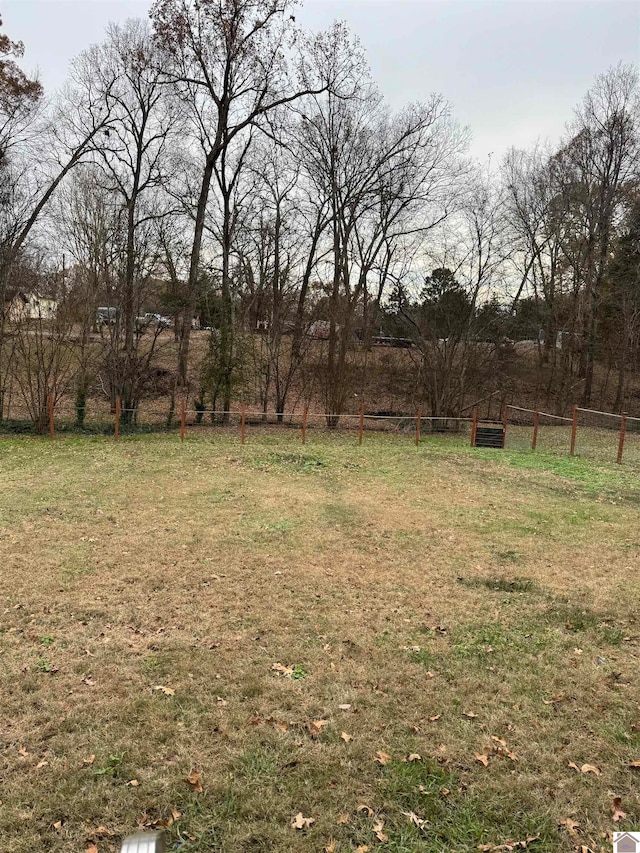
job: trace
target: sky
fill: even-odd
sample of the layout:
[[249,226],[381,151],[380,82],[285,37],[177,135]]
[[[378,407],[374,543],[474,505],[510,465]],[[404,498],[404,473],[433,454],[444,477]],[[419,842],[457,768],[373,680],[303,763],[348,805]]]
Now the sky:
[[[435,91],[452,103],[454,117],[472,130],[471,153],[482,162],[490,158],[496,163],[510,146],[529,147],[540,141],[558,142],[574,109],[599,73],[620,62],[640,64],[640,2],[636,0],[307,0],[296,13],[298,23],[311,30],[323,29],[337,19],[345,20],[365,47],[375,80],[392,107],[399,108],[408,102],[424,100]],[[107,22],[147,16],[150,0],[0,0],[0,13],[8,36],[25,42],[24,68],[38,71],[41,81],[50,92],[64,83],[71,59],[90,44],[101,40]]]

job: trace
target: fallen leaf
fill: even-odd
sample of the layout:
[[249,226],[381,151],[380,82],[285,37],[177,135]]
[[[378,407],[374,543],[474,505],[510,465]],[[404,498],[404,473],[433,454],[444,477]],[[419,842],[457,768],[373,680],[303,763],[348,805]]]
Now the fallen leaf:
[[583,764],[580,769],[582,774],[586,774],[591,773],[596,776],[600,776],[601,772],[599,768],[593,765],[589,764]]
[[552,705],[561,702],[566,701],[567,697],[561,694],[556,694],[558,695],[552,696],[550,700],[542,700],[544,705]]
[[90,843],[85,849],[85,853],[98,853],[98,849],[96,845],[94,843]]
[[110,837],[115,834],[105,826],[101,825],[94,829],[90,834],[87,840],[92,842],[95,838]]
[[218,696],[216,701],[217,701],[218,706],[220,706],[222,707],[227,705],[228,704],[226,700],[224,700],[224,698]]
[[36,765],[36,769],[40,769],[46,766],[48,766],[49,762],[43,759]]
[[412,762],[421,761],[422,759],[421,755],[417,753],[410,753],[405,760],[407,762]]
[[288,724],[285,722],[274,722],[273,724],[275,728],[283,733],[286,733],[288,729]]
[[339,704],[338,706],[339,710],[345,711],[346,712],[351,710],[352,709],[352,705],[347,703],[343,704]]
[[478,715],[472,711],[464,711],[466,712],[462,712],[462,716],[471,719],[477,718]]
[[303,816],[302,812],[299,812],[291,823],[292,828],[296,829],[301,830],[308,828],[315,822],[315,819],[311,817],[307,818]]
[[381,765],[385,765],[391,760],[392,756],[383,751],[377,751],[374,760]]
[[622,819],[626,818],[626,814],[621,808],[621,797],[615,797],[612,804],[610,808],[612,814],[612,818],[613,822],[618,822]]
[[324,727],[328,726],[331,721],[324,719],[321,719],[309,722],[308,727],[309,732],[314,739],[322,735]]
[[632,761],[628,766],[629,769],[634,770],[640,770],[640,760],[635,760],[637,761]]
[[430,716],[429,719],[430,722],[434,722],[440,719],[441,718],[441,714],[437,714],[439,715]]
[[57,831],[61,830],[63,825],[63,821],[59,820],[53,824],[53,828]]
[[137,787],[141,784],[140,783],[137,779],[132,779],[126,783],[127,786],[132,787]]
[[348,824],[349,820],[349,814],[347,813],[340,813],[338,816],[336,823],[341,825]]
[[337,841],[333,839],[330,839],[329,843],[325,846],[324,851],[324,853],[334,853],[337,849]]
[[423,828],[427,824],[427,820],[420,818],[415,812],[411,811],[409,812],[402,812],[403,815],[407,817],[412,824],[419,828]]
[[178,821],[182,816],[182,814],[178,809],[174,808],[172,810],[172,817],[174,821]]
[[507,744],[505,740],[493,735],[491,735],[491,739],[505,748],[507,748]]
[[369,853],[370,849],[372,848],[368,845],[361,845],[356,848],[355,849],[354,853]]
[[477,753],[478,752],[474,753],[475,760],[479,763],[483,764],[486,768],[488,765],[488,758],[485,754]]
[[372,809],[368,806],[365,804],[360,804],[356,806],[356,811],[360,812],[364,812],[366,813],[368,817],[372,817],[374,813]]
[[292,666],[287,667],[280,663],[275,663],[271,666],[271,670],[276,672],[281,675],[285,677],[291,677],[295,668]]
[[165,695],[170,696],[175,696],[175,690],[171,688],[161,685],[157,685],[153,687],[153,691],[161,692]]
[[29,753],[25,747],[19,747],[18,752],[21,757],[22,758],[26,758],[29,754]]
[[352,736],[347,733],[343,731],[340,736],[342,740],[346,743],[350,742],[353,739]]
[[95,755],[92,754],[87,758],[83,760],[83,764],[87,766],[89,766],[93,764],[95,760]]
[[198,771],[193,770],[185,779],[184,781],[186,781],[196,793],[202,793],[203,791],[200,774]]
[[565,827],[569,834],[573,837],[577,837],[576,829],[580,827],[579,823],[569,818],[559,821],[559,825]]
[[580,772],[580,767],[579,769],[578,765],[573,762],[569,762],[568,765],[568,767],[577,771],[578,772]]
[[388,841],[388,835],[383,832],[384,824],[384,820],[380,819],[375,821],[372,828],[376,838],[382,843]]

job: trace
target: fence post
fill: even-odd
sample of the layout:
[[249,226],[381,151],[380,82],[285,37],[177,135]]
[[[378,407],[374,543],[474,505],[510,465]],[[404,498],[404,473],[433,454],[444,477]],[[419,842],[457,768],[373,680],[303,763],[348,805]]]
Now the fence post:
[[534,425],[532,443],[532,448],[531,446],[532,451],[536,451],[538,433],[539,423],[539,415],[540,415],[539,411],[536,411],[534,417]]
[[365,403],[361,402],[359,418],[359,445],[362,445],[363,441],[364,414],[364,404]]
[[246,412],[246,404],[243,403],[241,406],[241,444],[245,445],[245,434]]
[[421,422],[421,411],[419,408],[416,413],[416,430],[415,443],[418,447],[420,442]]
[[302,428],[302,443],[306,445],[307,417],[308,419],[308,404],[305,404],[303,413]]
[[49,429],[49,435],[51,440],[55,439],[54,438],[54,399],[51,393],[48,398]]
[[573,456],[575,455],[575,449],[577,433],[578,419],[578,406],[574,404],[573,410],[572,427],[571,436],[570,455]]
[[470,443],[471,447],[475,447],[476,433],[477,429],[478,413],[477,407],[473,406],[472,415],[471,438]]
[[115,403],[115,414],[114,435],[116,441],[119,437],[119,431],[121,412],[121,399],[119,395],[117,395]]
[[509,407],[507,404],[504,409],[503,416],[503,429],[502,444],[502,448],[504,448],[506,443],[506,437],[508,424],[509,414]]
[[618,450],[617,459],[617,463],[621,465],[622,461],[626,431],[627,413],[623,413],[622,416],[620,430]]
[[184,396],[181,399],[181,415],[180,434],[181,442],[184,442],[185,435],[186,421],[186,402]]

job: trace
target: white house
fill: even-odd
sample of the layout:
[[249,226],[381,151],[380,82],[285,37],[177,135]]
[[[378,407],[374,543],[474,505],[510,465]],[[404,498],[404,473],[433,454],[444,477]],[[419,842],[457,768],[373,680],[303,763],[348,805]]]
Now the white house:
[[8,299],[7,314],[10,321],[16,322],[39,319],[42,320],[53,320],[56,316],[58,305],[57,300],[40,294],[34,291],[30,292],[17,291]]

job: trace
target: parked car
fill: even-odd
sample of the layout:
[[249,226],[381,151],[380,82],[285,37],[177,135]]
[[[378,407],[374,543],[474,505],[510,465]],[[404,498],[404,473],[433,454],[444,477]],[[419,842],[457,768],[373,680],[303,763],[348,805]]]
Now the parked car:
[[166,328],[170,328],[173,322],[171,318],[155,313],[146,313],[144,316],[146,321],[149,326],[154,326],[162,329]]
[[97,326],[111,325],[115,325],[117,319],[118,311],[117,307],[98,307],[96,311],[96,322]]

